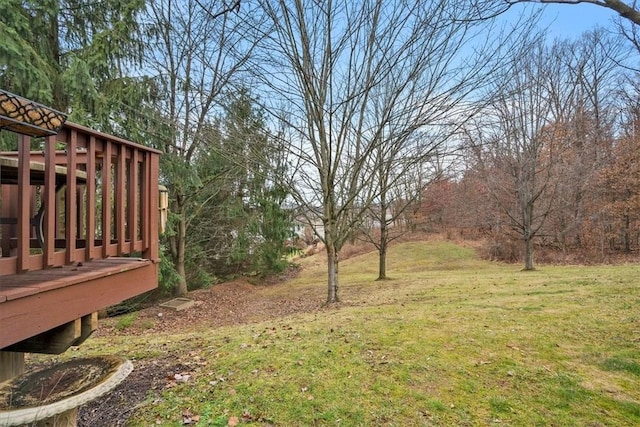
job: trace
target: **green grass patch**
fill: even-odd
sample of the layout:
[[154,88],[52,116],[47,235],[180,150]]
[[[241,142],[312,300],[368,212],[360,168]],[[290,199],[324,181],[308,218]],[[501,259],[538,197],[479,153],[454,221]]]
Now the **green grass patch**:
[[114,327],[118,330],[121,331],[126,329],[132,326],[136,320],[138,316],[138,313],[134,312],[123,315],[121,316],[120,316],[116,322]]
[[637,361],[633,360],[625,359],[617,357],[613,357],[605,360],[602,364],[603,369],[610,371],[617,371],[626,372],[640,377],[640,365]]
[[[289,426],[447,426],[506,425],[573,426],[577,425],[640,426],[640,368],[638,356],[640,297],[637,284],[639,266],[543,266],[533,272],[520,272],[520,267],[480,261],[471,249],[444,243],[405,243],[392,248],[389,255],[389,281],[377,281],[377,254],[367,254],[347,260],[340,265],[341,304],[317,313],[298,315],[260,323],[155,336],[91,338],[73,356],[110,352],[145,360],[170,360],[183,366],[191,375],[190,381],[151,394],[147,403],[135,410],[130,426],[181,425],[184,411],[199,415],[198,425],[223,426],[236,418],[243,424]],[[265,293],[325,295],[326,263],[319,256],[301,259],[301,274],[283,286],[270,287]]]

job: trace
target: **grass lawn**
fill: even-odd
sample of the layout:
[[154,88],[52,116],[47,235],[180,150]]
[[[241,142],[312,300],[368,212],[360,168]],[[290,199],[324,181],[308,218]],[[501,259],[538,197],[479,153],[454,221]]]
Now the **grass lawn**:
[[[137,360],[172,357],[189,368],[190,379],[163,390],[159,397],[150,392],[148,401],[136,410],[129,423],[134,426],[183,425],[183,414],[189,414],[201,426],[223,426],[241,424],[288,426],[509,426],[640,426],[640,266],[542,266],[535,272],[522,272],[519,265],[505,265],[478,260],[473,250],[445,242],[404,243],[391,249],[388,260],[390,280],[376,283],[377,256],[373,253],[346,260],[340,265],[341,303],[318,313],[298,315],[262,323],[150,336],[92,338],[72,354],[120,353]],[[303,272],[285,286],[275,286],[269,292],[307,292],[311,287],[323,296],[326,292],[325,267],[320,255],[302,260]]]

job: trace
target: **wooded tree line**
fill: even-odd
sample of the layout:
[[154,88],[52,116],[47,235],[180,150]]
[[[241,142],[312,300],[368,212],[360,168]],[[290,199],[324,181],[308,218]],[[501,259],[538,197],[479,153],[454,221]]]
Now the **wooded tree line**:
[[[640,96],[637,74],[622,66],[629,53],[605,30],[595,30],[574,41],[536,42],[527,54],[514,59],[514,67],[503,77],[506,83],[487,92],[487,101],[482,113],[467,122],[460,140],[464,167],[448,178],[426,190],[420,208],[416,210],[415,219],[434,229],[489,238],[487,253],[496,258],[511,261],[524,259],[526,269],[533,269],[533,246],[557,250],[557,258],[571,257],[575,260],[606,261],[618,253],[628,253],[640,249],[639,218],[640,187],[637,180],[640,173],[638,127]],[[523,241],[525,246],[512,244]]]
[[[528,11],[519,22],[499,24],[498,15],[513,3],[455,0],[442,2],[395,0],[308,2],[300,0],[206,1],[198,0],[59,0],[37,1],[1,0],[0,87],[69,112],[71,120],[161,149],[161,182],[169,188],[170,202],[169,232],[163,238],[163,282],[180,294],[217,276],[243,272],[269,273],[283,270],[294,217],[320,220],[316,230],[328,253],[328,302],[338,301],[338,257],[343,245],[366,231],[380,253],[380,279],[386,276],[386,247],[400,233],[397,224],[486,231],[494,238],[520,239],[528,249],[542,243],[563,248],[634,249],[638,243],[633,182],[636,91],[633,76],[618,65],[626,54],[611,47],[621,45],[617,36],[594,33],[577,42],[546,42],[535,32],[536,12]],[[634,42],[635,27],[627,27],[626,39]],[[527,250],[526,266],[533,267],[532,250]],[[465,165],[452,174],[451,165]]]

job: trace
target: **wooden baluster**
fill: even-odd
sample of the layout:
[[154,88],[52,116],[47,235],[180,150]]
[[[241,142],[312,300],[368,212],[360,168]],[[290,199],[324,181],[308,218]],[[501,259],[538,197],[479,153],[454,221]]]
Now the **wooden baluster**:
[[129,182],[127,196],[128,220],[127,218],[128,228],[128,237],[131,243],[131,251],[135,251],[137,246],[138,238],[138,212],[139,208],[138,204],[139,190],[139,180],[138,149],[132,149],[131,156],[129,163]]
[[[17,207],[15,203],[3,202],[0,211],[0,217],[6,218],[7,222],[1,225],[2,237],[2,257],[11,257],[11,238],[16,235],[16,223],[12,223],[12,219],[17,218]],[[17,200],[17,188],[13,185],[3,185],[0,189],[0,195],[1,199],[6,201],[13,200]]]
[[18,244],[17,263],[17,272],[25,272],[29,270],[30,238],[30,220],[31,216],[30,207],[30,147],[31,137],[20,135],[18,139],[18,188],[17,203],[18,209],[17,216],[18,220],[17,235]]
[[111,236],[111,214],[112,210],[111,195],[112,184],[111,161],[112,146],[110,141],[106,140],[104,143],[104,149],[102,163],[102,219],[101,223],[102,227],[102,258],[106,258],[110,256]]
[[77,231],[77,193],[76,189],[77,161],[76,155],[77,147],[77,130],[71,130],[70,137],[67,146],[66,178],[65,199],[65,218],[66,264],[70,264],[76,261],[75,256]]
[[87,179],[86,186],[87,200],[86,213],[87,211],[86,226],[86,238],[87,242],[86,249],[86,259],[91,260],[98,256],[95,252],[96,214],[96,138],[92,135],[89,139],[87,150],[87,158],[86,169]]
[[150,170],[150,153],[144,153],[143,156],[142,168],[143,168],[141,188],[142,190],[142,204],[141,208],[142,212],[141,223],[143,257],[147,258],[148,254],[150,239],[150,214],[151,210],[150,205],[150,188],[151,184],[150,179],[151,179]]
[[155,262],[159,262],[159,232],[158,221],[159,193],[158,189],[159,173],[159,155],[150,153],[148,155],[150,165],[149,170],[149,178],[148,185],[150,190],[149,198],[150,212],[148,217],[149,225],[149,231],[150,237],[148,246],[149,250],[145,257]]
[[46,137],[45,146],[45,182],[42,202],[44,206],[44,225],[43,229],[44,239],[44,245],[43,250],[44,252],[45,266],[50,267],[55,265],[55,250],[56,208],[56,174],[55,170],[56,162],[56,155],[55,150],[56,140],[55,136]]
[[115,194],[115,228],[117,243],[117,251],[119,256],[122,256],[125,251],[125,244],[126,240],[125,235],[125,215],[126,211],[125,196],[126,174],[126,149],[124,145],[118,145],[118,152],[116,161]]

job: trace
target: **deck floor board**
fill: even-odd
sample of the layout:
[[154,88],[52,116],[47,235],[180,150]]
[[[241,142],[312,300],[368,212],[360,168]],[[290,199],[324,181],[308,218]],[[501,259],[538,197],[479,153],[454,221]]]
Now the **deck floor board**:
[[18,274],[0,277],[0,304],[8,301],[75,284],[142,267],[151,261],[137,258],[114,257],[112,258],[102,259],[50,269],[33,271],[23,274]]

